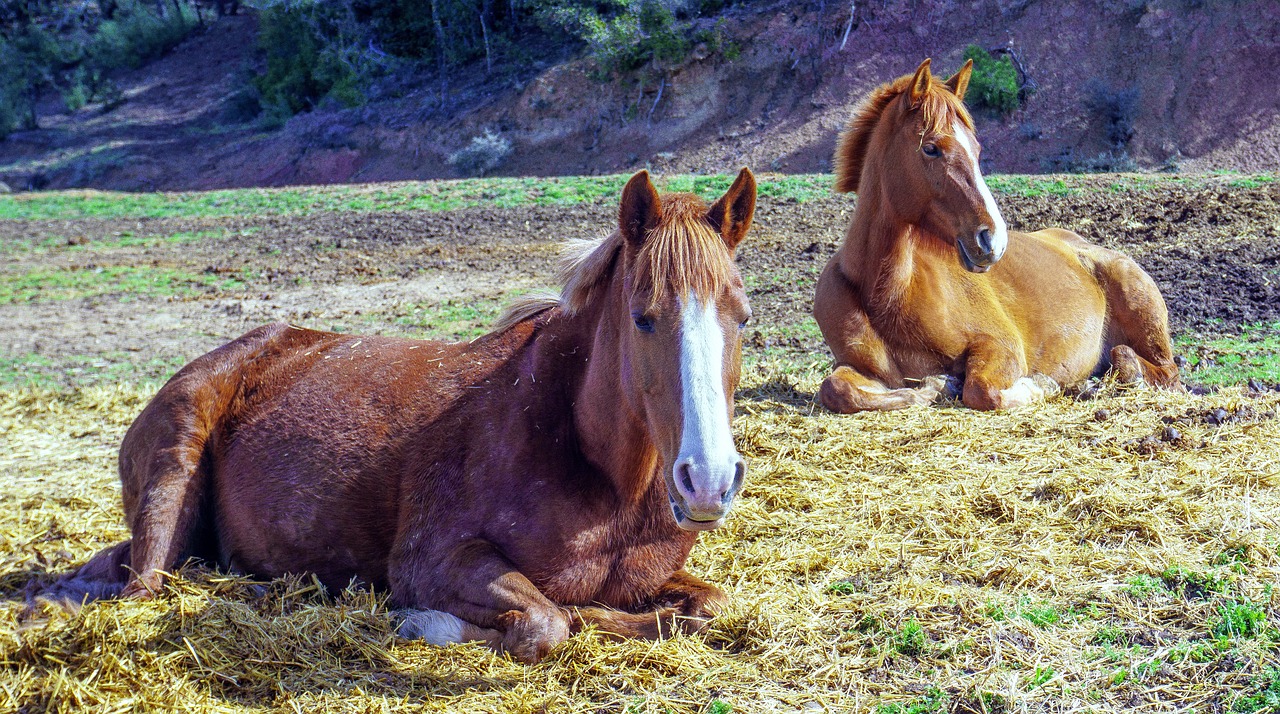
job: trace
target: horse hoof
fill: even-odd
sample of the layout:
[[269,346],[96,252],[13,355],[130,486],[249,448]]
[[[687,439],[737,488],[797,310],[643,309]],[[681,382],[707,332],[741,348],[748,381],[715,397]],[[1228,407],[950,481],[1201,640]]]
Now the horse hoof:
[[1043,392],[1043,398],[1048,398],[1056,396],[1062,392],[1062,388],[1055,380],[1048,376],[1043,374],[1034,374],[1029,377],[1035,385]]

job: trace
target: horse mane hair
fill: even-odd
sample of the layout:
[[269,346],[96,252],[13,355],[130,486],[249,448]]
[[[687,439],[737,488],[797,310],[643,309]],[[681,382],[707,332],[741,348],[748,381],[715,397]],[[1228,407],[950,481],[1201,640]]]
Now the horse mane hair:
[[[892,102],[910,90],[914,74],[909,74],[877,87],[859,105],[839,139],[833,163],[836,175],[835,193],[857,192],[874,130]],[[962,101],[936,77],[931,77],[928,89],[918,108],[922,116],[922,129],[923,133],[951,134],[951,117],[959,118],[968,129],[974,130],[973,120]]]
[[[692,194],[674,193],[661,196],[662,220],[647,237],[634,258],[633,290],[647,287],[652,307],[668,289],[680,296],[692,293],[703,301],[722,290],[732,275],[732,257],[722,238],[706,221],[708,207],[702,199]],[[493,329],[500,332],[557,306],[571,316],[596,299],[601,288],[609,283],[620,261],[625,241],[621,232],[617,230],[594,239],[575,239],[562,243],[562,259],[557,278],[563,287],[559,294],[541,292],[522,297],[507,308]]]

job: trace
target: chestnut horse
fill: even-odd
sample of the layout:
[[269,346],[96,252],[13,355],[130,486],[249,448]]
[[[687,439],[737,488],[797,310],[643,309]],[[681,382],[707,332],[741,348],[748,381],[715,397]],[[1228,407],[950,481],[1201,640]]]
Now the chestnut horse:
[[695,631],[725,602],[723,592],[682,569],[699,531],[719,527],[743,482],[745,467],[729,431],[748,301],[732,255],[752,222],[756,196],[755,177],[744,168],[726,194],[712,206],[690,194],[658,195],[646,171],[636,174],[623,189],[618,229],[567,260],[559,297],[527,299],[510,309],[495,331],[466,344],[333,334],[279,324],[261,327],[187,365],[165,384],[128,430],[119,457],[125,515],[133,538],[101,553],[46,593],[55,599],[153,595],[168,572],[191,556],[261,577],[308,571],[334,589],[356,581],[389,590],[392,605],[403,609],[400,634],[439,643],[480,640],[523,661],[535,661],[588,623],[618,637],[659,637],[676,627]]
[[932,77],[926,59],[915,72],[875,89],[863,103],[841,137],[834,158],[837,192],[858,192],[859,201],[845,239],[818,279],[813,313],[837,364],[820,389],[822,405],[836,412],[888,410],[929,403],[959,383],[963,404],[981,410],[1014,408],[1035,401],[1061,385],[1074,385],[1111,367],[1119,379],[1175,388],[1181,385],[1171,349],[1166,305],[1152,279],[1128,256],[1089,243],[1070,231],[1052,228],[1030,233],[1009,231],[979,169],[979,147],[971,117],[962,102],[972,69],[971,61],[944,83]]

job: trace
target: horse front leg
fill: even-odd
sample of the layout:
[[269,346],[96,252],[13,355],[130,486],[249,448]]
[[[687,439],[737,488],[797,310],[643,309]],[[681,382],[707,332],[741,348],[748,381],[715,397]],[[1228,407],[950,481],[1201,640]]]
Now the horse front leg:
[[819,398],[824,407],[833,412],[848,414],[864,411],[889,411],[931,404],[949,396],[954,396],[955,392],[946,375],[939,375],[921,380],[919,387],[890,388],[880,381],[867,376],[846,365],[840,365],[823,381],[819,391]]
[[606,634],[622,638],[645,639],[659,639],[667,637],[678,631],[689,635],[702,631],[711,619],[727,605],[729,599],[719,588],[696,577],[681,569],[677,571],[660,587],[651,600],[652,611],[632,613],[597,607],[570,608],[574,633],[589,625]]
[[990,338],[984,338],[970,346],[966,362],[966,377],[962,394],[962,401],[967,407],[984,411],[1013,409],[1040,401],[1059,392],[1061,387],[1051,378],[1042,374],[1027,375],[1026,371],[1013,347]]
[[401,606],[399,632],[402,637],[425,640],[436,645],[473,641],[480,641],[523,662],[536,663],[570,636],[571,617],[567,611],[549,600],[536,586],[489,542],[474,538],[457,546],[437,561],[434,553],[414,552],[402,555],[393,554],[390,576],[393,602]]

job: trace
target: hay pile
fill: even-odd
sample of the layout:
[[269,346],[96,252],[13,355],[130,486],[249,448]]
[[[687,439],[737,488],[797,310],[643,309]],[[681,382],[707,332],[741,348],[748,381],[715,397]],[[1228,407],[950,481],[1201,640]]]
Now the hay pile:
[[1280,554],[1280,394],[1249,395],[1238,389],[1204,397],[1136,391],[1080,401],[1063,398],[1030,409],[993,415],[946,407],[850,418],[826,414],[811,404],[818,371],[765,361],[748,370],[735,429],[751,468],[747,487],[726,528],[701,538],[689,570],[726,587],[734,606],[703,635],[660,642],[610,643],[588,634],[577,636],[537,667],[520,666],[472,645],[440,649],[395,639],[384,601],[366,592],[324,593],[307,577],[264,583],[191,569],[156,603],[106,602],[21,623],[22,588],[124,537],[113,463],[119,439],[152,388],[0,392],[0,683],[0,711],[493,711],[761,712],[780,711],[1104,711],[1136,708],[1265,711],[1267,691],[1280,698],[1280,633]]

